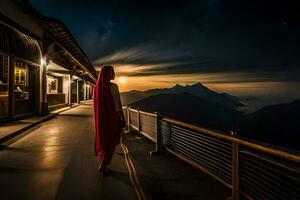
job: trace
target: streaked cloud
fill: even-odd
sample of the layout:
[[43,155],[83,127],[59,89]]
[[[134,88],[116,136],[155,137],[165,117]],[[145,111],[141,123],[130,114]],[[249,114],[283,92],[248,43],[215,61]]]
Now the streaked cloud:
[[283,100],[285,96],[293,98],[300,92],[300,41],[299,37],[300,29],[299,13],[297,9],[296,2],[284,4],[280,1],[261,0],[257,1],[232,0],[222,1],[218,0],[152,1],[124,0],[120,1],[108,0],[98,1],[94,0],[76,1],[67,0],[63,1],[56,0],[46,1],[32,0],[33,4],[45,14],[63,20],[74,35],[80,45],[86,52],[97,69],[103,65],[114,65],[118,75],[125,78],[127,82],[119,86],[122,91],[137,89],[143,90],[160,87],[171,87],[177,83],[184,84],[190,84],[200,82],[213,89],[220,92],[228,92],[234,95],[247,95],[251,96],[259,94],[264,95],[276,94]]

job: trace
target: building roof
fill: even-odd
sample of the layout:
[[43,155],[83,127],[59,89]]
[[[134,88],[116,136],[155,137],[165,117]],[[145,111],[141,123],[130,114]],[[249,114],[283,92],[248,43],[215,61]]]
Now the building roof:
[[37,64],[39,65],[42,57],[38,42],[37,41],[15,29],[13,29],[1,23],[0,24],[0,51],[8,53],[15,56],[16,58],[23,59],[32,63]]
[[[57,19],[45,16],[38,11],[27,1],[21,1],[17,4],[19,4],[25,13],[29,15],[40,25],[47,35],[51,37],[63,51],[61,51],[62,56],[66,59],[72,64],[74,69],[79,76],[86,79],[89,73],[90,78],[92,83],[97,80],[97,75],[96,71],[94,67],[89,60],[88,57],[80,47],[75,39],[69,30],[63,22]],[[76,69],[80,69],[88,72],[86,73],[82,72],[80,75]]]
[[[89,60],[87,56],[77,43],[75,39],[67,28],[64,24],[64,23],[56,19],[46,17],[42,19],[38,19],[40,25],[47,33],[48,34],[55,39],[55,41],[59,47],[62,51],[60,51],[61,56],[70,63],[71,63],[71,66],[75,69],[80,69],[84,71],[88,71],[93,79],[95,79],[91,82],[95,82],[96,79],[97,81],[97,75],[96,71],[94,67]],[[83,74],[76,74],[81,76]],[[77,71],[78,73],[78,70],[74,70]]]

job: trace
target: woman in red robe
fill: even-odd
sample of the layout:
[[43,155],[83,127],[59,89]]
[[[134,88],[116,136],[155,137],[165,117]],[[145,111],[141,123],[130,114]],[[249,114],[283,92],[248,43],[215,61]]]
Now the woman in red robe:
[[116,146],[120,143],[121,129],[126,125],[123,114],[122,109],[118,87],[116,84],[109,82],[115,78],[114,70],[112,66],[104,66],[102,68],[94,89],[93,97],[93,101],[95,118],[95,154],[101,158],[101,164],[97,170],[105,174],[113,172],[106,166],[110,164]]

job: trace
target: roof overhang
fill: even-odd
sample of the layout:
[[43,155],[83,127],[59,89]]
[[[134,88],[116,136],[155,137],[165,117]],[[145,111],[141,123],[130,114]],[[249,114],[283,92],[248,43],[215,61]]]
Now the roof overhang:
[[[55,43],[55,45],[59,47],[60,51],[59,53],[63,59],[58,59],[54,62],[70,70],[76,75],[92,83],[95,83],[97,79],[97,75],[96,71],[94,67],[89,60],[88,57],[80,47],[71,33],[62,21],[55,19],[56,18],[47,17],[42,14],[38,11],[27,1],[21,1],[18,3],[23,10],[35,20],[44,31],[45,33],[43,40],[42,38],[43,44],[43,51],[49,41],[46,40],[50,39],[50,43]],[[88,73],[81,75],[77,72],[73,72],[79,69]],[[65,62],[63,61],[68,60]]]
[[13,56],[22,60],[31,62],[37,65],[40,65],[42,56],[40,47],[37,41],[29,36],[0,22],[0,51]]
[[79,46],[76,41],[68,30],[63,23],[58,20],[50,18],[43,18],[45,19],[39,21],[40,26],[49,34],[54,41],[55,45],[59,47],[60,50],[59,53],[68,63],[71,63],[71,66],[75,66],[80,69],[88,73],[86,73],[94,83],[97,79],[97,74],[93,65],[92,65],[83,51]]

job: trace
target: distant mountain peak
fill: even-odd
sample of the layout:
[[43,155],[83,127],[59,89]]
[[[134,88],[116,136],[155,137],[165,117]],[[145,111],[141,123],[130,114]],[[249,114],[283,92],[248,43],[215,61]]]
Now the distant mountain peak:
[[[126,105],[135,101],[138,101],[144,98],[154,95],[162,93],[189,93],[197,97],[213,102],[224,105],[225,106],[231,108],[236,108],[240,106],[244,106],[241,104],[239,99],[233,96],[229,95],[225,93],[224,94],[220,94],[212,90],[211,90],[205,86],[200,82],[199,82],[189,85],[185,85],[185,86],[178,84],[170,88],[151,89],[151,90],[136,92],[138,91],[132,91],[123,95],[122,102],[126,102],[125,105]],[[124,96],[126,95],[127,97]]]
[[192,85],[204,86],[201,82],[198,82]]
[[177,84],[172,88],[183,88],[183,86],[179,84]]
[[208,88],[204,86],[201,82],[197,82],[197,83],[190,85],[190,87],[193,87],[198,88],[196,87],[203,88]]
[[198,82],[193,84],[188,84],[184,86],[179,84],[176,84],[176,85],[172,87],[172,89],[176,89],[191,88],[208,88],[204,86],[201,82]]

